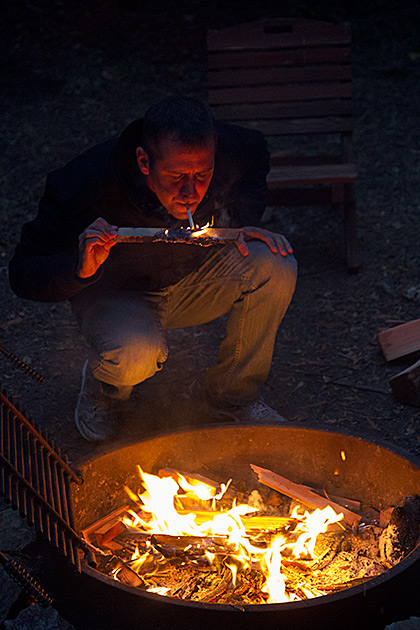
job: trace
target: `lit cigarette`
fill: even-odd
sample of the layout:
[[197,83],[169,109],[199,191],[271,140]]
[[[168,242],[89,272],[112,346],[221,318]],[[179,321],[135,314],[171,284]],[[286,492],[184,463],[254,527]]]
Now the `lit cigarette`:
[[195,228],[191,213],[190,209],[187,205],[187,210],[188,216],[190,227],[193,231]]

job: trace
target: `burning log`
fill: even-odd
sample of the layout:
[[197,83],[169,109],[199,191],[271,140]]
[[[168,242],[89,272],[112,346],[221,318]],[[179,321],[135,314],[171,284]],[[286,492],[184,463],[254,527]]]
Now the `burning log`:
[[215,494],[220,490],[221,484],[209,478],[199,474],[193,474],[181,471],[172,468],[166,467],[168,468],[160,469],[158,474],[160,478],[166,477],[170,477],[177,481],[181,475],[192,486],[196,485],[197,483],[206,485],[214,489]]
[[227,536],[223,537],[182,536],[176,536],[165,534],[153,534],[150,539],[152,544],[164,557],[168,558],[177,556],[185,559],[193,557],[203,556],[206,552],[217,553],[223,548],[225,550],[223,555],[227,555]]
[[219,244],[223,244],[228,242],[237,241],[242,231],[236,228],[218,228],[206,227],[193,230],[189,228],[168,229],[164,228],[134,228],[120,227],[115,240],[118,243],[134,243],[153,242],[184,243],[205,246],[209,246]]
[[267,469],[251,464],[251,468],[258,476],[258,480],[263,484],[313,509],[323,509],[329,505],[338,514],[342,513],[344,522],[351,526],[360,522],[361,516],[336,503],[325,498],[317,494],[305,486],[293,482]]
[[[337,513],[345,513],[349,524],[359,522],[360,516],[305,487],[257,466],[252,467],[264,484],[315,509],[312,513],[295,510],[291,517],[261,513],[266,507],[261,496],[257,508],[241,502],[250,491],[234,491],[227,502],[221,487],[229,486],[197,475],[182,474],[172,469],[161,470],[159,477],[144,471],[138,466],[144,492],[138,494],[127,488],[127,492],[136,505],[135,509],[123,506],[84,530],[87,537],[108,550],[100,560],[107,573],[126,584],[166,596],[209,603],[228,604],[235,606],[293,601],[320,596],[330,591],[342,590],[383,572],[389,565],[379,561],[378,546],[378,528],[363,529],[356,537],[343,530],[339,532],[326,529],[338,521]],[[276,509],[287,510],[285,502],[279,502]],[[215,509],[216,495],[222,507]]]
[[413,550],[419,539],[420,515],[420,497],[416,495],[406,497],[394,508],[388,525],[383,531],[380,536],[379,543],[379,547],[381,559],[393,566],[397,564],[409,553]]

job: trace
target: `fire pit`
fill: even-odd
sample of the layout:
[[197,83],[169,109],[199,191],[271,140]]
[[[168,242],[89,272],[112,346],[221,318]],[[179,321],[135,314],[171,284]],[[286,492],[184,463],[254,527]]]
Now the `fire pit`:
[[[72,484],[72,501],[76,530],[80,532],[116,508],[128,502],[124,486],[134,487],[138,486],[137,465],[154,474],[164,467],[192,471],[207,476],[212,472],[225,479],[240,479],[255,487],[255,476],[250,463],[275,471],[298,483],[323,488],[328,494],[354,497],[379,510],[397,504],[403,496],[420,494],[420,465],[388,446],[379,445],[354,436],[298,427],[265,425],[261,426],[223,426],[181,432],[153,438],[123,447],[113,446],[110,451],[93,459],[79,462],[78,467],[85,482],[79,485]],[[297,602],[235,606],[182,600],[150,593],[121,583],[99,571],[83,559],[80,575],[47,544],[44,549],[45,569],[44,584],[55,597],[55,607],[78,628],[143,628],[160,630],[194,627],[210,630],[220,625],[241,629],[269,628],[324,628],[328,626],[340,628],[383,628],[386,623],[401,618],[414,611],[418,596],[418,580],[420,573],[420,548],[416,548],[397,565],[369,581],[337,593]]]

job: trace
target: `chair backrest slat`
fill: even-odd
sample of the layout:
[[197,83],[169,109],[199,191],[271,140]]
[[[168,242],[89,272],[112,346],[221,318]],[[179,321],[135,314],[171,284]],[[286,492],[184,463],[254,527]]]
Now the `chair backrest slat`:
[[338,65],[283,67],[241,68],[232,68],[215,71],[209,71],[207,77],[207,83],[210,88],[242,86],[261,85],[281,82],[285,84],[294,83],[310,83],[328,81],[350,81],[351,77],[350,66]]
[[265,103],[259,103],[229,104],[221,105],[214,109],[215,117],[220,120],[240,121],[266,119],[279,119],[333,116],[341,116],[345,118],[351,117],[352,109],[351,99],[329,99],[331,100],[307,101],[292,101]]
[[351,120],[344,120],[340,118],[329,117],[331,118],[299,119],[276,120],[270,121],[263,120],[261,121],[240,121],[240,125],[248,128],[257,129],[266,135],[278,136],[283,135],[328,134],[340,134],[353,131],[353,126]]
[[208,69],[211,70],[220,68],[265,67],[273,65],[298,66],[306,64],[339,63],[345,64],[350,62],[350,51],[348,47],[338,47],[336,48],[294,49],[286,50],[270,50],[264,51],[242,50],[234,50],[209,52],[208,59]]
[[259,129],[268,135],[350,133],[352,129],[351,108],[351,34],[349,26],[299,19],[268,19],[227,28],[209,33],[207,38],[208,58],[208,100],[216,118]]
[[351,98],[351,88],[350,84],[342,83],[308,84],[260,86],[252,89],[245,87],[223,88],[219,90],[209,90],[209,98],[212,105],[235,103],[240,104],[244,102],[275,102],[301,100],[347,98]]

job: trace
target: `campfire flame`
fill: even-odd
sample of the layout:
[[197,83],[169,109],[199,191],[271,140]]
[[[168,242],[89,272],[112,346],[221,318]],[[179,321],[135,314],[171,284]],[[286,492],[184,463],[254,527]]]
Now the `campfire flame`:
[[[315,545],[317,536],[327,530],[328,526],[341,520],[343,515],[337,513],[329,506],[324,509],[317,509],[311,513],[298,506],[292,511],[287,531],[282,533],[251,530],[248,526],[258,509],[248,504],[237,504],[233,499],[231,508],[224,510],[218,509],[218,503],[226,494],[231,481],[216,488],[198,480],[188,480],[179,473],[174,476],[162,477],[144,472],[139,465],[138,470],[144,490],[140,495],[125,487],[127,494],[138,506],[138,510],[131,510],[122,520],[127,530],[134,533],[164,534],[172,536],[193,536],[205,539],[222,538],[225,550],[222,563],[231,571],[231,589],[236,587],[240,573],[249,569],[258,569],[263,579],[261,590],[266,596],[267,603],[279,603],[323,595],[322,591],[310,590],[303,585],[299,590],[301,595],[287,591],[287,581],[281,569],[285,561],[315,559]],[[130,568],[139,575],[157,571],[160,563],[166,559],[149,541],[145,554],[136,549],[129,564]],[[211,568],[220,562],[219,554],[206,550],[201,557]],[[168,589],[155,587],[146,590],[166,594]],[[188,509],[184,506],[193,502],[203,510]],[[113,576],[118,579],[117,569]],[[188,552],[188,545],[183,551]]]

